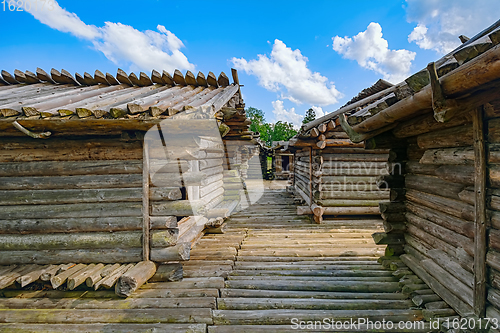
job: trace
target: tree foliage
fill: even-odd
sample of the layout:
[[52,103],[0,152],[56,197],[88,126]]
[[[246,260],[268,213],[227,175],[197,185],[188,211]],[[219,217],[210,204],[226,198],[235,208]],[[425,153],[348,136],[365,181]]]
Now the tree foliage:
[[306,112],[306,113],[302,122],[302,124],[306,124],[316,119],[316,115],[315,111],[311,108],[309,108]]
[[267,144],[265,145],[271,146],[273,141],[287,141],[292,137],[297,134],[297,130],[294,129],[291,123],[279,121],[274,124],[265,122],[264,112],[262,110],[251,107],[245,109],[247,117],[251,120],[250,130],[254,132],[259,132],[261,140],[262,140]]

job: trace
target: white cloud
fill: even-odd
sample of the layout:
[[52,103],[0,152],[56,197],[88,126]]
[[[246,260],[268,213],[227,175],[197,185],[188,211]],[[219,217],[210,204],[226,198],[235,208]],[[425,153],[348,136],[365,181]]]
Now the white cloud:
[[315,111],[316,117],[316,119],[324,116],[325,114],[325,113],[321,107],[315,106],[310,107]]
[[500,6],[498,6],[498,0],[478,0],[474,1],[462,0],[447,1],[425,0],[406,0],[407,4],[406,9],[408,21],[418,23],[408,38],[408,42],[415,42],[420,48],[425,49],[434,50],[442,54],[448,53],[461,44],[458,36],[461,35],[472,37],[496,21],[500,16]]
[[387,40],[383,38],[382,29],[378,23],[371,22],[368,26],[366,30],[359,33],[351,38],[347,37],[342,38],[338,36],[333,37],[333,49],[347,59],[356,60],[361,67],[369,69],[383,75],[384,79],[396,83],[400,82],[409,76],[411,64],[415,57],[416,53],[404,49],[394,50],[389,50]]
[[162,25],[156,26],[159,32],[148,30],[144,32],[137,30],[130,26],[119,23],[106,22],[104,27],[100,28],[101,38],[97,39],[93,41],[95,48],[104,53],[107,58],[117,64],[127,60],[140,69],[147,70],[158,69],[172,72],[175,68],[194,70],[194,65],[190,64],[187,58],[179,49],[184,46],[182,42]]
[[319,105],[328,105],[336,103],[343,96],[335,87],[333,83],[319,73],[313,72],[307,68],[307,57],[303,56],[299,49],[293,50],[287,47],[281,40],[275,39],[270,57],[266,55],[258,55],[258,59],[248,61],[243,58],[232,58],[232,62],[237,69],[242,70],[249,74],[257,76],[259,80],[259,84],[269,91],[281,92],[281,98],[288,99],[297,104],[303,103],[307,103]]
[[294,108],[293,107],[288,110],[287,111],[284,107],[283,102],[284,101],[278,100],[272,102],[273,109],[273,113],[275,117],[276,121],[288,122],[293,124],[296,127],[300,127],[302,123],[303,116],[296,113]]
[[[99,36],[98,28],[92,25],[85,24],[76,14],[68,12],[64,9],[54,0],[47,4],[42,8],[38,8],[34,6],[28,7],[28,11],[38,20],[42,23],[47,25],[52,28],[64,32],[69,32],[77,37],[91,40]],[[37,6],[41,6],[45,4],[43,1],[39,1]]]
[[142,32],[130,26],[119,23],[106,22],[104,27],[97,27],[85,24],[75,13],[67,12],[54,0],[52,0],[53,10],[36,10],[32,7],[30,13],[42,23],[62,32],[69,32],[77,37],[91,41],[96,49],[104,53],[107,58],[118,65],[130,64],[134,68],[146,71],[154,69],[172,71],[176,68],[182,70],[194,70],[194,66],[180,50],[185,45],[174,34],[161,25],[157,25],[158,32],[149,30]]

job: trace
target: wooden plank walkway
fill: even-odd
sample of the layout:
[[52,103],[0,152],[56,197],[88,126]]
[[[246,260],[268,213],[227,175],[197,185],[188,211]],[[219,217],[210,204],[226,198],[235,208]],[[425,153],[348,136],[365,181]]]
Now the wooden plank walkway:
[[[301,321],[318,321],[333,319],[337,321],[361,318],[399,322],[423,319],[422,311],[414,308],[408,296],[401,293],[401,286],[391,272],[376,261],[384,252],[384,248],[373,243],[371,233],[381,230],[381,220],[375,219],[329,221],[321,225],[312,224],[307,217],[297,216],[293,198],[283,189],[268,189],[257,203],[235,215],[228,221],[228,232],[224,234],[206,234],[191,252],[191,260],[183,264],[185,278],[178,282],[148,283],[127,299],[118,299],[113,291],[3,291],[0,298],[0,332],[209,332],[213,333],[238,332],[296,332],[292,325]],[[331,330],[316,325],[316,329],[306,330],[313,332],[325,331],[346,332],[428,332],[428,327],[419,330],[377,329],[372,330],[357,326]]]

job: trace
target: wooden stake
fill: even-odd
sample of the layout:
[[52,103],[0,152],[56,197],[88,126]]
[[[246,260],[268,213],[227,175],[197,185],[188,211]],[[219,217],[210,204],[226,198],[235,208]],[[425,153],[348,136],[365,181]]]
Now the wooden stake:
[[475,112],[473,118],[474,145],[475,175],[475,219],[476,227],[475,231],[474,268],[473,306],[475,314],[479,317],[485,317],[486,299],[486,253],[487,249],[486,226],[486,158],[483,122],[483,107],[479,107]]

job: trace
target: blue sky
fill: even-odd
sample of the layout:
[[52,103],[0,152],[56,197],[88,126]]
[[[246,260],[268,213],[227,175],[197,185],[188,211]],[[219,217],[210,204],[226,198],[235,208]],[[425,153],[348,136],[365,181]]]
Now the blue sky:
[[73,73],[93,72],[97,69],[115,74],[118,67],[128,71],[151,73],[152,69],[171,71],[175,69],[219,73],[223,71],[230,76],[230,67],[237,67],[246,104],[264,110],[268,121],[286,120],[300,125],[301,117],[309,107],[314,107],[319,114],[334,111],[359,92],[381,78],[397,83],[460,44],[458,37],[461,33],[470,37],[500,18],[500,7],[493,0],[467,1],[412,0],[356,1],[174,1],[101,1],[45,1],[46,5],[41,9],[42,0],[30,0],[32,7],[19,11],[0,10],[3,28],[0,46],[1,68],[11,72],[15,69],[35,71],[38,66],[48,71],[52,68],[65,69]]

